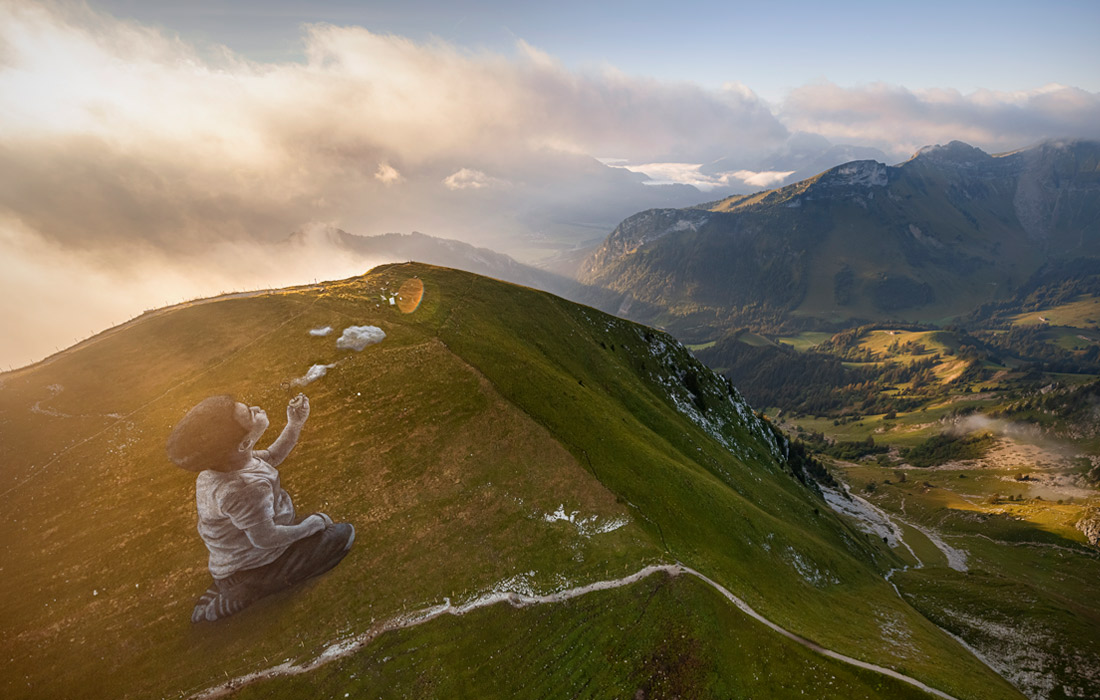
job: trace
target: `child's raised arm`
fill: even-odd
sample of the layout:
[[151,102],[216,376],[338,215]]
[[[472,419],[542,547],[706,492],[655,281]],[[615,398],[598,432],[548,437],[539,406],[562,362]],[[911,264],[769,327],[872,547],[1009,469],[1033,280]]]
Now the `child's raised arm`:
[[302,428],[310,413],[309,399],[304,394],[300,393],[288,402],[287,413],[287,424],[277,439],[265,450],[256,451],[255,455],[275,467],[284,461],[296,444]]

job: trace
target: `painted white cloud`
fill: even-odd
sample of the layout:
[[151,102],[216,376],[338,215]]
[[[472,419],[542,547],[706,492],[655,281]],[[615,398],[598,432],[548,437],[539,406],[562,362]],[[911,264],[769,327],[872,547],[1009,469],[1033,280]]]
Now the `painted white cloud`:
[[325,376],[329,369],[336,367],[336,364],[314,364],[309,368],[304,376],[296,379],[290,383],[294,386],[305,386]]
[[330,326],[325,326],[312,329],[311,328],[308,335],[315,337],[323,337],[327,336],[333,332],[333,328]]
[[361,351],[369,345],[378,343],[385,339],[386,335],[383,330],[375,326],[367,325],[369,326],[351,326],[345,329],[340,338],[337,339],[336,344],[337,348]]
[[443,179],[443,183],[449,190],[480,189],[500,186],[508,183],[496,178],[492,177],[481,171],[467,168],[462,168]]

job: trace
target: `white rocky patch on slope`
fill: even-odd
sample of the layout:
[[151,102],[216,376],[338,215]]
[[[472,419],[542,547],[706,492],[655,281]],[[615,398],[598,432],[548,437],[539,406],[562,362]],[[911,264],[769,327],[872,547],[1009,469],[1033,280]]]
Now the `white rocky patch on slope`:
[[1036,700],[1050,698],[1058,683],[1051,671],[1057,660],[1042,650],[1050,648],[1054,640],[1048,632],[1029,624],[1021,624],[1017,621],[1001,623],[985,619],[955,609],[945,608],[943,613],[972,631],[965,636],[972,639],[976,636],[981,640],[976,644],[991,667],[1030,698]]
[[903,617],[897,613],[890,611],[876,610],[874,613],[875,621],[879,628],[881,638],[898,652],[902,652],[907,655],[917,651],[916,647],[912,644],[911,631]]
[[703,217],[695,221],[688,219],[680,219],[668,229],[666,233],[686,231],[685,230],[697,231],[699,227],[707,222],[708,217]]
[[840,580],[836,575],[827,569],[822,569],[806,558],[793,547],[788,545],[785,550],[784,558],[807,582],[816,587],[821,588],[829,584],[839,584]]
[[[684,415],[732,453],[743,459],[750,457],[745,447],[732,438],[729,433],[740,423],[762,444],[766,446],[776,460],[784,460],[783,454],[768,429],[736,389],[729,387],[710,370],[700,365],[698,369],[701,385],[721,383],[721,388],[712,387],[711,395],[720,395],[722,403],[713,410],[701,411],[695,402],[696,398],[685,385],[685,379],[690,369],[684,369],[683,364],[691,355],[683,345],[671,337],[652,334],[647,338],[646,333],[639,329],[637,333],[642,341],[647,343],[650,356],[658,361],[658,371],[650,375],[651,379],[663,387],[679,412]],[[730,411],[737,416],[737,421],[731,421]],[[702,391],[707,392],[707,386],[701,386]]]
[[823,496],[828,506],[836,512],[853,520],[856,528],[863,532],[882,539],[893,549],[903,542],[903,534],[898,526],[881,509],[862,498],[851,494],[846,485],[842,484],[843,492],[819,483]]
[[580,518],[579,511],[573,511],[567,514],[562,503],[554,513],[542,515],[544,521],[550,523],[562,521],[567,522],[575,526],[579,534],[585,537],[590,537],[597,534],[602,534],[614,531],[626,525],[631,521],[625,517],[617,517],[605,520],[601,523],[598,514]]
[[42,404],[55,398],[64,391],[64,386],[60,384],[50,384],[47,388],[50,393],[48,397],[34,403],[30,410],[33,413],[55,417],[70,418],[74,416],[48,408],[44,408]]
[[888,185],[887,165],[874,161],[855,161],[840,166],[835,170],[833,176],[830,180],[830,184],[871,187],[875,186],[882,187]]
[[924,534],[945,556],[949,567],[957,571],[964,572],[968,571],[968,567],[967,563],[968,555],[966,551],[948,545],[936,531],[930,529],[907,523]]

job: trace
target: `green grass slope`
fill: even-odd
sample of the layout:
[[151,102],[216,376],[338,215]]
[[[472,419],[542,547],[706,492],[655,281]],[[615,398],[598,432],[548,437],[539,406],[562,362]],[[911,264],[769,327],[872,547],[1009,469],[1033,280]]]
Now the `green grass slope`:
[[398,698],[408,697],[475,698],[491,697],[702,698],[811,696],[818,698],[928,698],[925,692],[883,675],[837,663],[770,632],[759,623],[744,617],[710,588],[691,577],[654,577],[628,588],[606,591],[553,606],[517,610],[504,604],[481,610],[464,618],[448,618],[431,625],[386,633],[369,651],[323,667],[311,674],[256,683],[233,696],[239,698],[363,697]]
[[[791,476],[772,434],[734,393],[669,337],[549,295],[456,271],[411,264],[380,267],[364,277],[248,297],[217,299],[149,314],[30,368],[0,376],[0,656],[0,693],[5,697],[180,697],[289,660],[304,660],[381,622],[452,599],[457,604],[495,590],[557,591],[633,573],[650,563],[681,561],[720,582],[771,620],[828,648],[912,675],[959,698],[1017,697],[1014,690],[898,597],[881,575],[902,560],[832,515],[817,495]],[[512,680],[491,679],[490,666],[473,673],[454,661],[506,632],[526,641],[532,656],[550,664],[562,636],[579,627],[570,678],[608,685],[599,692],[618,696],[666,682],[649,660],[668,653],[669,635],[619,637],[624,618],[643,616],[652,590],[659,629],[676,629],[700,660],[692,684],[703,697],[739,687],[754,695],[822,673],[838,678],[836,696],[856,696],[894,686],[822,659],[807,667],[805,653],[762,629],[748,636],[732,629],[753,624],[696,583],[649,581],[602,594],[608,615],[577,612],[598,603],[579,598],[558,610],[493,608],[391,634],[351,658],[385,681],[384,648],[404,645],[410,693],[462,687],[475,694],[511,696],[513,679],[538,697],[543,668],[517,669]],[[328,575],[219,623],[194,627],[187,621],[195,598],[208,585],[204,548],[194,529],[193,475],[172,468],[162,453],[166,435],[189,407],[210,393],[229,392],[268,409],[276,431],[293,382],[313,364],[331,364],[328,374],[305,388],[314,409],[297,449],[279,469],[300,513],[322,510],[357,527],[356,545],[347,559]],[[336,349],[334,339],[345,326],[369,324],[383,328],[387,339],[360,352]],[[412,277],[424,282],[424,301],[410,314],[388,301]],[[611,648],[622,650],[623,670],[606,669]],[[742,655],[761,671],[751,684],[743,674]],[[308,330],[329,324],[335,335],[313,338]],[[287,679],[271,682],[297,698]],[[715,641],[716,624],[730,635]]]

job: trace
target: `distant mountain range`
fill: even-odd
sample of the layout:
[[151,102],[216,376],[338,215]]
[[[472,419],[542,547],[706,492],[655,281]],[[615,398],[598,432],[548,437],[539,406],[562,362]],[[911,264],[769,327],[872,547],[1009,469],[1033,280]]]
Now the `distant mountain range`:
[[409,234],[392,233],[370,236],[353,234],[336,228],[329,228],[319,232],[293,233],[283,245],[323,246],[361,257],[366,268],[380,263],[413,261],[457,269],[500,280],[549,292],[570,300],[581,301],[600,308],[614,310],[619,295],[589,287],[574,279],[575,270],[592,249],[584,249],[556,256],[545,269],[521,263],[508,255],[460,241],[414,232]]
[[287,244],[323,244],[360,255],[366,260],[383,260],[387,262],[403,262],[414,261],[460,269],[522,285],[535,287],[561,295],[570,286],[576,284],[571,280],[519,262],[507,255],[456,240],[437,237],[415,232],[408,234],[396,233],[368,236],[354,234],[335,228],[330,228],[318,234],[294,233],[288,239]]
[[653,209],[627,217],[582,265],[578,278],[588,285],[607,288],[621,295],[620,314],[664,326],[686,339],[705,339],[733,326],[837,328],[859,320],[900,320],[942,322],[966,315],[984,303],[1006,301],[1057,269],[1088,276],[1100,273],[1100,142],[1078,141],[1049,142],[1010,153],[991,155],[958,141],[924,148],[901,165],[888,166],[874,160],[856,160],[787,186],[684,209]]
[[793,138],[784,148],[776,151],[754,163],[748,165],[731,158],[722,158],[702,166],[699,171],[708,175],[718,175],[724,172],[746,170],[759,172],[790,173],[779,184],[785,184],[799,181],[816,175],[838,165],[857,160],[874,160],[886,163],[888,156],[877,148],[838,144],[831,144],[823,138],[815,135],[801,134]]

